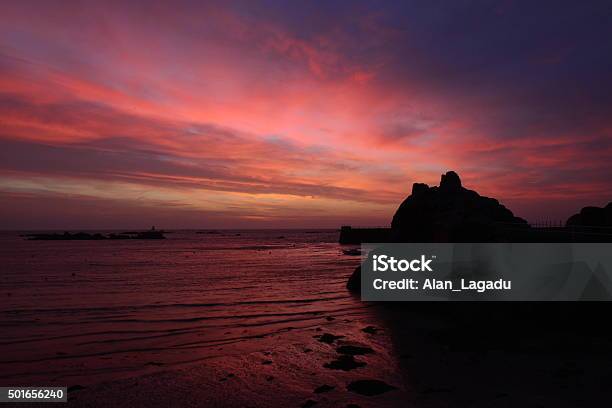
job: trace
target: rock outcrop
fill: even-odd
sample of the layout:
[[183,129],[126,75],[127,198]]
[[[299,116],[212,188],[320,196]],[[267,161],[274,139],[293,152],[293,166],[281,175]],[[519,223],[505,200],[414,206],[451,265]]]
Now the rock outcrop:
[[502,242],[508,239],[507,233],[508,229],[528,228],[527,221],[514,216],[512,212],[501,204],[495,199],[482,196],[475,191],[464,188],[458,175],[452,170],[441,176],[440,186],[431,187],[421,183],[414,183],[412,190],[412,194],[402,203],[393,217],[392,226],[393,241],[398,242]]
[[580,212],[571,216],[566,222],[566,227],[612,227],[612,201],[602,208],[589,206],[582,208]]
[[95,233],[79,232],[75,233],[65,232],[63,234],[55,233],[40,233],[26,234],[22,235],[28,240],[104,240],[109,239],[113,240],[136,239],[140,240],[159,239],[165,239],[164,231],[156,230],[154,227],[150,230],[146,231],[124,232],[119,234],[111,233],[107,235],[99,233]]
[[[531,229],[524,219],[514,216],[512,212],[495,199],[482,196],[476,192],[463,187],[459,175],[452,170],[441,176],[440,186],[431,187],[422,183],[413,184],[412,193],[399,207],[392,219],[391,242],[525,242]],[[347,288],[352,291],[359,291],[361,284],[361,266],[358,266],[347,282]]]

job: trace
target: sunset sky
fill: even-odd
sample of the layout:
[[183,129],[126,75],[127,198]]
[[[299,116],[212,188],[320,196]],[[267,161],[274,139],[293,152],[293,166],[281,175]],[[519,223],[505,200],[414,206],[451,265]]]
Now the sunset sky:
[[326,1],[60,2],[4,1],[0,13],[0,229],[145,227],[188,228],[336,227],[342,224],[387,225],[400,202],[409,194],[413,182],[438,183],[441,173],[453,169],[461,175],[465,186],[498,199],[517,215],[531,220],[564,219],[585,205],[603,205],[612,200],[612,3],[591,1],[400,1],[396,2]]

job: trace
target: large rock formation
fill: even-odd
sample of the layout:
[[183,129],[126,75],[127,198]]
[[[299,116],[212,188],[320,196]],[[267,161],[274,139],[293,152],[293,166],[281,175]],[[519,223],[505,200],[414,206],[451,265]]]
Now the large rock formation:
[[[421,183],[413,184],[412,193],[399,207],[392,220],[392,242],[527,242],[530,236],[530,228],[526,221],[513,215],[513,213],[493,198],[480,196],[477,192],[464,188],[458,175],[452,170],[441,176],[440,186],[431,187]],[[347,288],[352,291],[359,291],[361,282],[361,267],[359,265],[347,282]]]
[[426,184],[414,183],[412,190],[412,194],[404,200],[393,217],[392,226],[392,233],[394,242],[502,242],[510,239],[509,232],[517,229],[528,228],[526,221],[514,216],[512,212],[502,205],[495,199],[482,196],[475,191],[464,188],[457,173],[450,171],[441,176],[440,187],[430,187]]
[[589,206],[582,208],[580,212],[571,216],[566,222],[566,227],[612,227],[612,201],[602,208]]

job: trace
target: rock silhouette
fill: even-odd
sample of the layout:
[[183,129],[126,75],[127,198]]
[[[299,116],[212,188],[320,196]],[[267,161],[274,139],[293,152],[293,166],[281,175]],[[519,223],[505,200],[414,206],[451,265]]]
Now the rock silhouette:
[[[412,194],[402,202],[394,215],[391,226],[391,242],[511,242],[516,240],[525,241],[533,238],[529,234],[530,227],[524,219],[517,217],[508,209],[495,199],[479,195],[477,192],[464,188],[458,173],[449,171],[441,176],[440,185],[431,187],[423,183],[413,183]],[[359,291],[361,284],[361,266],[358,266],[347,282],[347,288],[352,291]]]
[[350,291],[354,292],[358,292],[361,288],[361,265],[360,265],[355,268],[355,269],[349,278],[347,282],[347,289]]
[[[556,226],[532,227],[523,219],[515,216],[512,212],[495,199],[483,196],[474,191],[463,187],[460,177],[452,170],[441,176],[440,185],[431,187],[422,183],[415,183],[412,188],[412,193],[400,205],[393,218],[388,240],[377,240],[367,236],[368,229],[361,230],[361,242],[448,242],[452,243],[471,242],[608,242],[612,239],[612,202],[603,208],[595,207],[586,207],[568,219],[565,227]],[[348,280],[347,288],[352,291],[359,291],[361,284],[361,266],[358,266]],[[346,236],[351,231],[350,227],[343,227]]]
[[318,387],[314,390],[314,393],[323,393],[331,391],[335,389],[335,388],[336,387],[325,384]]
[[612,227],[612,201],[602,208],[591,206],[582,208],[580,212],[571,216],[566,222],[566,227]]
[[330,369],[346,371],[354,370],[354,369],[366,366],[367,364],[366,362],[356,360],[352,355],[341,354],[334,360],[324,364],[323,367]]
[[372,396],[381,394],[390,391],[397,389],[397,388],[384,382],[380,380],[372,379],[366,379],[364,380],[360,380],[354,381],[348,384],[347,390],[363,395],[368,396]]
[[392,236],[394,242],[502,242],[507,239],[505,226],[529,228],[527,222],[521,218],[514,216],[512,212],[495,199],[482,196],[476,192],[463,187],[459,176],[452,170],[441,176],[440,185],[432,187],[421,183],[414,183],[412,190],[412,194],[402,202],[392,220]]
[[144,231],[139,231],[125,232],[118,234],[112,233],[105,235],[98,233],[77,232],[77,233],[64,232],[63,234],[55,233],[36,233],[22,235],[28,240],[104,240],[109,239],[113,240],[132,239],[144,240],[155,239],[165,239],[164,231],[157,230],[153,226],[150,230]]
[[314,336],[314,338],[317,338],[320,342],[328,344],[332,344],[333,343],[337,340],[342,338],[345,337],[341,335],[337,336],[329,333],[325,333],[321,335]]
[[362,355],[374,353],[374,351],[371,347],[360,345],[347,344],[340,346],[335,351],[340,354],[353,355]]

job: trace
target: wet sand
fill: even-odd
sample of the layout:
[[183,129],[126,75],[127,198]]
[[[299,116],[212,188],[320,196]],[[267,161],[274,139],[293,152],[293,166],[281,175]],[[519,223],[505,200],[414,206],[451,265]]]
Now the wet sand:
[[[257,350],[208,359],[193,364],[159,370],[155,373],[91,386],[70,392],[70,405],[91,407],[168,406],[248,407],[507,407],[587,407],[604,405],[611,395],[607,386],[612,377],[612,338],[607,328],[594,329],[593,320],[585,319],[570,326],[563,324],[564,319],[551,319],[558,307],[470,304],[465,306],[422,304],[371,305],[376,319],[323,320],[321,324],[307,329],[289,329],[262,342]],[[601,309],[573,308],[561,305],[561,313],[571,311],[570,320]]]
[[[402,375],[388,334],[382,329],[373,334],[362,331],[376,322],[357,320],[325,320],[325,323],[312,328],[288,330],[262,341],[258,350],[210,358],[193,364],[162,370],[156,373],[89,386],[69,393],[70,405],[90,407],[175,406],[233,407],[301,407],[306,406],[329,407],[394,407],[405,406],[402,402],[409,399],[404,389]],[[352,368],[350,364],[334,368],[325,368],[330,362],[347,360],[361,363],[359,367]],[[373,393],[382,392],[377,395],[362,395]]]

